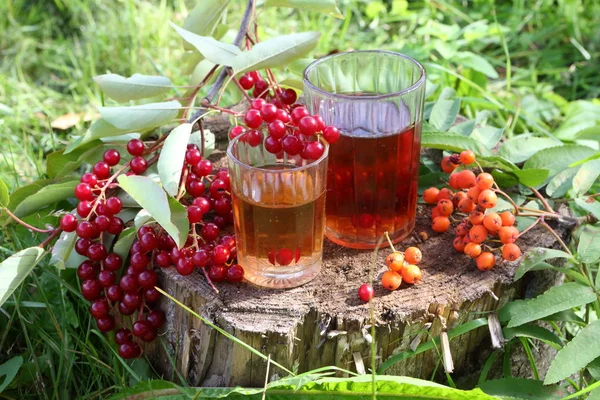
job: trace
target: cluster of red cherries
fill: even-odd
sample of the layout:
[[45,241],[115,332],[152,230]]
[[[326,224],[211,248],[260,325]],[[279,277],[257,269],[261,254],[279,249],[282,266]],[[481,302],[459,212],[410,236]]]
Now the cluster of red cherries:
[[[272,96],[265,81],[257,71],[244,74],[239,81],[240,85],[247,90],[253,89],[253,94],[256,98],[251,101],[250,108],[244,115],[244,126],[240,125],[232,128],[229,135],[230,140],[246,132],[246,134],[242,139],[254,148],[264,143],[264,148],[270,153],[282,156],[284,152],[291,156],[298,156],[306,160],[316,160],[323,155],[325,148],[320,138],[321,136],[330,145],[339,139],[340,133],[335,126],[327,126],[320,115],[311,115],[307,108],[303,105],[295,103],[297,96],[293,89],[275,89],[275,96]],[[266,138],[263,132],[267,133]]]
[[126,226],[119,216],[123,204],[116,195],[118,187],[115,179],[120,173],[141,174],[145,172],[149,163],[143,156],[151,152],[140,139],[133,139],[127,143],[127,150],[133,158],[119,167],[122,155],[115,149],[109,149],[104,153],[103,160],[93,166],[92,171],[82,175],[81,182],[75,187],[75,195],[78,200],[77,214],[65,214],[60,221],[60,228],[66,232],[75,232],[78,238],[75,244],[75,252],[88,258],[77,267],[77,274],[81,281],[81,292],[84,298],[91,301],[90,312],[95,319],[99,330],[107,333],[119,327],[115,335],[119,355],[124,358],[138,357],[142,351],[140,343],[153,341],[157,336],[158,329],[164,324],[165,316],[161,310],[152,308],[160,296],[157,286],[156,266],[166,268],[174,265],[180,275],[190,275],[197,269],[203,269],[208,278],[215,282],[227,281],[238,282],[243,279],[244,269],[236,263],[236,243],[234,237],[223,233],[233,219],[231,203],[229,173],[227,169],[218,170],[213,176],[213,164],[204,158],[196,145],[189,145],[186,153],[181,185],[185,184],[186,194],[179,200],[186,206],[191,227],[187,241],[180,250],[173,239],[156,223],[141,226],[137,231],[137,237],[130,249],[128,260],[124,260],[118,253],[110,252],[109,235],[119,236]]
[[[482,271],[492,269],[496,263],[494,252],[501,252],[502,258],[509,261],[516,261],[521,255],[521,250],[514,242],[519,238],[519,230],[514,226],[516,218],[512,211],[505,211],[499,214],[490,210],[496,206],[498,200],[493,175],[481,171],[477,176],[473,171],[466,169],[456,170],[460,165],[466,166],[476,162],[476,156],[472,151],[466,150],[458,154],[453,154],[444,158],[441,163],[442,171],[451,174],[449,178],[449,186],[456,191],[446,188],[439,189],[434,187],[426,189],[423,194],[424,201],[429,204],[435,204],[431,212],[432,228],[435,232],[445,232],[451,227],[451,216],[455,213],[464,218],[454,227],[455,238],[452,246],[458,251],[476,260],[477,268]],[[497,241],[493,237],[497,237],[502,244],[500,247],[492,247],[492,242]]]

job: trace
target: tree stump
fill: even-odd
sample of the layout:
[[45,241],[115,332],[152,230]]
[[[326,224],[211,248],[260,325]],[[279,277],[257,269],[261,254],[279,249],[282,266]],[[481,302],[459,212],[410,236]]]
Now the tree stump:
[[[183,278],[172,268],[161,270],[158,283],[164,290],[195,311],[290,370],[300,373],[323,366],[335,366],[355,372],[362,361],[367,368],[370,364],[370,306],[361,302],[357,295],[358,286],[368,281],[372,251],[347,249],[325,241],[322,272],[315,280],[298,288],[283,290],[263,289],[245,282],[238,284],[218,283],[219,295],[212,290],[200,272]],[[416,335],[428,327],[428,335],[420,335],[423,342],[438,336],[442,330],[442,316],[448,329],[496,310],[510,300],[538,294],[563,278],[555,273],[535,272],[515,283],[512,278],[519,263],[500,262],[492,271],[478,272],[474,261],[452,248],[453,232],[438,234],[430,229],[429,207],[419,205],[414,233],[397,246],[401,249],[418,244],[423,254],[421,282],[413,286],[404,285],[392,292],[382,288],[377,280],[386,269],[384,258],[390,251],[385,248],[379,251],[374,271],[376,296],[372,302],[376,323],[376,356],[378,365],[393,355],[409,349]],[[184,379],[192,386],[264,386],[267,362],[226,338],[166,298],[161,298],[160,305],[167,315],[166,329],[162,337],[163,344],[155,343],[146,350],[156,369],[167,379],[175,380]],[[488,327],[481,327],[450,341],[456,375],[472,373],[485,361],[484,354],[491,350]],[[430,379],[435,370],[441,373],[440,356],[434,349],[394,364],[386,373]],[[556,239],[538,226],[518,241],[523,253],[533,247],[556,247]],[[269,379],[285,376],[285,372],[270,364]],[[214,161],[224,163],[222,150],[211,157]],[[569,232],[563,228],[559,233],[567,238]],[[541,358],[551,357],[551,353],[539,354]],[[423,232],[429,237],[424,241],[419,233]]]

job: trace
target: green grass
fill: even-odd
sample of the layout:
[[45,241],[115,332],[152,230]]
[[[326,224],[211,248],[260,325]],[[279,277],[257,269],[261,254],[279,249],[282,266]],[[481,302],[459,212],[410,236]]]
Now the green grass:
[[[432,0],[407,3],[397,0],[388,2],[340,1],[345,20],[287,9],[262,11],[259,16],[262,37],[307,30],[322,31],[322,39],[314,55],[320,56],[334,50],[381,48],[405,52],[426,63],[430,83],[454,88],[463,99],[462,113],[507,128],[508,136],[528,132],[539,135],[549,132],[562,121],[566,102],[600,97],[600,76],[596,68],[600,53],[600,32],[592,16],[600,14],[600,4],[593,0],[483,1],[469,1],[466,9],[460,1]],[[82,121],[66,131],[53,129],[50,122],[67,113],[94,113],[102,98],[91,77],[110,71],[126,76],[136,73],[167,75],[178,85],[188,84],[180,41],[167,22],[181,23],[194,2],[181,0],[145,1],[123,0],[9,0],[0,3],[0,135],[3,147],[0,157],[0,176],[12,189],[43,177],[45,155],[69,143],[74,135],[83,132],[87,123]],[[0,317],[0,364],[15,355],[22,355],[25,362],[15,381],[0,398],[78,398],[105,397],[109,393],[153,375],[152,369],[142,360],[129,365],[121,361],[104,339],[93,331],[86,303],[79,295],[74,271],[60,271],[41,265],[3,308]],[[39,238],[20,227],[10,226],[0,232],[0,252],[3,258],[18,249],[39,243]],[[467,67],[456,54],[465,50],[484,57],[500,74],[493,80]],[[239,21],[241,2],[233,2],[230,21]],[[492,16],[495,9],[497,24]]]

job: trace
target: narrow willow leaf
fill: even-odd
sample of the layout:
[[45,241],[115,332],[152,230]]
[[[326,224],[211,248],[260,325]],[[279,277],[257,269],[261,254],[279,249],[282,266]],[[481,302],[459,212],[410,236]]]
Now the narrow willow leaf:
[[0,365],[0,379],[4,377],[3,381],[0,385],[0,394],[5,390],[14,379],[21,367],[23,363],[23,358],[20,356],[15,356],[7,361]]
[[87,258],[77,253],[74,249],[75,243],[78,238],[75,232],[63,232],[52,248],[51,253],[51,258],[48,265],[56,266],[61,269],[70,268],[77,268],[81,263],[87,259]]
[[577,198],[575,199],[575,203],[580,207],[593,215],[597,218],[600,219],[600,202],[596,201],[594,198],[590,197],[591,198]]
[[558,382],[576,373],[585,367],[596,358],[600,357],[600,340],[597,339],[600,335],[600,320],[596,320],[585,327],[562,349],[558,352],[552,362],[544,380],[545,385]]
[[553,147],[562,144],[556,140],[549,138],[542,138],[523,135],[518,135],[520,136],[505,141],[500,148],[498,154],[514,163],[520,163],[525,161],[535,154],[537,152],[546,148]]
[[7,186],[4,181],[0,178],[0,206],[2,207],[6,207],[9,205],[10,199],[9,191]]
[[518,327],[510,328],[503,328],[503,335],[507,341],[512,339],[516,337],[526,337],[536,339],[555,344],[562,347],[563,344],[559,337],[552,332],[545,328],[541,326],[533,324],[526,324]]
[[508,327],[514,327],[543,318],[555,313],[587,304],[597,299],[592,288],[573,282],[553,287],[536,298],[525,300],[519,300],[506,304],[499,312],[500,319],[505,319],[508,315],[510,319]]
[[170,23],[171,25],[184,40],[196,48],[206,59],[215,64],[230,66],[234,63],[237,58],[241,53],[241,51],[237,46],[219,41],[209,36],[201,36],[187,30],[179,27],[172,23]]
[[457,134],[440,132],[428,132],[422,134],[422,146],[425,147],[440,149],[455,152],[459,152],[463,150],[471,150],[478,154],[484,155],[489,155],[490,153],[488,149],[480,143],[471,138]]
[[179,190],[179,186],[181,178],[182,169],[185,159],[185,155],[187,150],[187,146],[192,129],[192,124],[185,123],[178,126],[171,131],[165,141],[158,160],[158,171],[162,185],[166,192],[172,196],[176,196]]
[[557,198],[565,196],[572,187],[573,180],[578,171],[580,167],[572,167],[574,168],[569,168],[562,171],[557,174],[551,179],[546,187],[546,193],[552,197]]
[[11,296],[14,291],[30,273],[40,260],[43,253],[43,249],[39,247],[31,247],[14,254],[0,263],[0,306]]
[[107,96],[119,102],[124,102],[132,100],[138,100],[161,95],[167,92],[171,89],[172,85],[171,81],[167,77],[135,74],[128,78],[115,74],[105,74],[93,78]]
[[173,100],[168,102],[154,103],[128,107],[99,107],[99,111],[104,120],[122,131],[120,134],[146,129],[150,129],[170,122],[174,119],[181,108],[181,104],[177,101]]
[[554,249],[542,248],[539,247],[530,249],[522,260],[520,264],[515,273],[514,280],[516,281],[522,278],[524,274],[539,264],[549,259],[556,258],[571,258],[571,255],[563,251]]
[[598,223],[594,225],[584,225],[581,229],[577,252],[579,258],[582,262],[591,264],[597,262],[600,258],[600,226]]
[[118,177],[118,181],[122,189],[134,199],[140,206],[148,211],[152,216],[167,232],[174,240],[179,248],[182,246],[187,238],[189,227],[189,223],[185,207],[179,203],[174,199],[168,197],[164,190],[155,182],[151,178],[143,176],[126,176],[122,175]]
[[572,163],[591,156],[595,153],[595,150],[589,147],[580,145],[570,144],[566,145],[547,148],[539,151],[526,161],[524,168],[527,169],[549,169],[551,177],[566,169]]
[[557,386],[545,386],[543,381],[520,378],[503,378],[505,379],[490,380],[484,382],[477,386],[487,394],[503,399],[517,399],[540,400],[558,400],[569,394],[566,390]]
[[261,42],[252,47],[249,51],[245,51],[236,58],[231,66],[235,75],[249,71],[284,66],[295,60],[304,56],[316,46],[320,36],[320,32],[305,32],[280,36]]
[[14,209],[13,213],[19,218],[29,215],[57,202],[73,196],[75,187],[80,182],[77,180],[70,180],[68,181],[49,185],[40,189],[26,198]]
[[440,131],[446,131],[451,127],[455,120],[460,110],[460,100],[456,99],[452,100],[438,100],[433,106],[429,119],[429,123],[433,126]]
[[596,181],[600,175],[600,159],[596,159],[585,162],[580,168],[576,174],[573,179],[573,183],[574,195],[577,196],[584,195],[592,186]]
[[[198,35],[207,36],[212,36],[222,17],[225,12],[230,0],[212,0],[210,1],[198,1],[196,5],[188,15],[184,21],[183,28],[184,29]],[[194,47],[184,40],[184,47],[186,50],[190,50]]]
[[336,0],[267,0],[264,6],[296,8],[302,10],[303,12],[310,11],[318,12],[336,17],[337,18],[343,18],[343,17],[336,4]]

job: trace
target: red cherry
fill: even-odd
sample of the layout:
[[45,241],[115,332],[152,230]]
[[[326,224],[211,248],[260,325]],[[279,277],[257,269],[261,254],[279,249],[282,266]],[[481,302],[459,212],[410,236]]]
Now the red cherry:
[[201,232],[201,234],[202,238],[208,242],[215,240],[218,236],[220,232],[219,228],[213,223],[207,223],[203,228]]
[[266,103],[268,104],[263,105],[260,110],[260,114],[264,122],[268,122],[266,123],[273,122],[277,117],[277,112],[278,108],[275,105]]
[[268,131],[270,136],[276,139],[280,139],[285,135],[287,130],[285,125],[282,121],[278,120],[276,120],[268,124]]
[[103,332],[108,332],[114,329],[115,325],[115,322],[114,317],[110,316],[112,315],[109,315],[96,319],[97,326],[100,331]]
[[127,144],[127,150],[131,156],[141,156],[144,152],[145,148],[143,142],[139,139],[131,139]]
[[83,281],[84,280],[94,279],[98,271],[98,265],[90,260],[86,260],[81,263],[77,269],[77,274],[79,278]]
[[323,133],[323,138],[330,144],[334,143],[335,142],[339,139],[340,135],[339,131],[336,127],[332,126],[328,126],[324,128]]
[[180,275],[185,276],[189,275],[193,273],[195,268],[192,262],[191,258],[183,257],[182,257],[177,260],[176,265],[176,269]]
[[98,231],[103,232],[107,231],[110,226],[111,222],[111,218],[106,216],[107,215],[99,215],[94,221],[95,224]]
[[144,292],[144,297],[147,303],[153,303],[157,301],[160,297],[160,292],[154,288],[149,288],[151,289],[146,289]]
[[81,286],[81,293],[85,299],[91,301],[96,299],[100,296],[102,288],[98,281],[93,279],[89,279],[84,281]]
[[85,183],[89,185],[92,189],[96,186],[98,182],[98,178],[92,173],[84,173],[80,179],[81,183]]
[[187,208],[188,219],[190,223],[196,223],[201,222],[204,214],[201,209],[200,207],[192,205]]
[[225,280],[226,278],[226,272],[227,272],[226,268],[222,265],[211,265],[208,271],[208,275],[211,281],[216,282],[221,282]]
[[84,218],[88,217],[93,207],[92,203],[89,201],[82,201],[78,203],[77,208],[77,212],[80,217]]
[[140,245],[143,251],[150,251],[156,249],[158,246],[158,240],[156,236],[153,232],[148,232],[141,236],[139,240]]
[[172,263],[169,253],[166,251],[161,251],[156,254],[155,258],[155,262],[159,267],[164,268],[171,267]]
[[137,277],[130,274],[129,274],[122,276],[119,283],[119,286],[124,292],[129,293],[135,292],[137,291],[139,287],[137,279]]
[[93,317],[97,319],[105,316],[109,314],[110,308],[106,300],[107,299],[98,299],[100,300],[95,300],[91,305],[89,309],[90,313]]
[[120,302],[118,306],[118,307],[120,314],[128,316],[133,314],[136,310],[136,308],[131,308],[127,306],[122,302]]
[[114,302],[116,302],[121,301],[123,293],[121,289],[118,285],[112,285],[106,289],[106,295],[108,299]]
[[225,264],[229,258],[230,254],[230,250],[227,246],[223,245],[217,245],[213,250],[212,256],[212,260],[213,264]]
[[215,202],[214,207],[213,207],[215,211],[218,215],[222,215],[224,216],[229,214],[229,213],[232,209],[231,201],[230,199],[226,197],[221,197],[223,198],[216,199]]
[[282,147],[285,152],[293,156],[299,154],[303,149],[303,143],[296,136],[290,135],[286,135],[282,140]]
[[186,163],[190,165],[194,165],[201,161],[202,157],[201,152],[197,149],[191,149],[186,151],[185,158]]
[[240,126],[233,126],[229,133],[229,138],[232,139],[233,139],[238,136],[245,132],[245,131],[244,127]]
[[147,170],[148,164],[147,166],[147,161],[142,157],[137,156],[131,159],[130,163],[130,167],[131,171],[138,175],[142,174]]
[[320,158],[323,154],[325,149],[324,145],[318,141],[314,142],[307,143],[304,147],[303,151],[301,153],[301,157],[308,160],[316,160]]
[[105,258],[107,254],[106,248],[103,244],[99,243],[93,243],[88,249],[87,254],[88,258],[89,258],[94,261],[103,261]]
[[132,334],[130,330],[125,328],[120,328],[115,334],[115,342],[120,345],[122,344],[131,342],[133,338]]
[[127,307],[131,309],[137,309],[141,304],[142,303],[142,299],[141,295],[136,292],[132,293],[125,293],[123,296],[122,303]]
[[310,116],[310,114],[307,109],[303,106],[299,106],[299,107],[294,108],[291,113],[291,116],[292,120],[295,124],[299,124],[300,120],[304,117]]
[[93,172],[97,177],[100,180],[108,179],[110,176],[110,166],[105,162],[99,162],[95,164],[93,168]]
[[256,147],[262,143],[263,137],[262,133],[260,131],[256,130],[252,130],[247,133],[246,138],[248,144],[252,147]]
[[253,88],[254,84],[254,80],[253,77],[247,74],[245,74],[239,78],[239,83],[241,87],[245,90],[249,90]]
[[212,172],[213,168],[212,164],[209,160],[203,159],[197,164],[192,168],[193,172],[199,177],[203,177],[208,175]]
[[152,325],[147,321],[143,320],[139,320],[134,323],[132,327],[132,331],[133,335],[137,337],[141,337],[145,335],[148,331],[152,329]]
[[84,183],[80,183],[75,187],[74,192],[75,196],[81,201],[89,200],[93,200],[94,198],[91,187],[88,184]]
[[186,184],[186,189],[189,194],[193,197],[199,197],[203,195],[205,190],[205,186],[204,183],[198,180],[192,180],[187,186]]
[[143,270],[138,276],[138,282],[141,287],[146,289],[153,288],[157,283],[157,276],[155,272],[151,270]]
[[227,281],[233,283],[242,281],[244,276],[244,272],[243,268],[239,265],[237,264],[233,264],[227,269],[226,273],[226,277]]
[[149,264],[149,260],[147,255],[143,253],[135,253],[131,255],[130,260],[130,265],[134,270],[139,272],[140,271],[144,270],[148,265]]
[[120,160],[120,153],[115,149],[110,149],[106,150],[103,156],[103,160],[110,166],[114,166],[118,164]]
[[315,121],[317,125],[317,132],[319,132],[323,131],[326,125],[324,119],[319,115],[317,114],[312,116]]
[[272,136],[268,136],[265,140],[264,146],[267,151],[273,154],[276,154],[282,151],[282,145],[280,140]]
[[298,126],[301,133],[306,136],[310,136],[314,135],[317,131],[318,126],[317,122],[313,117],[309,116],[304,116],[306,117],[301,118],[299,122],[298,121]]
[[141,353],[141,350],[140,345],[134,342],[128,342],[120,345],[118,350],[119,352],[119,356],[120,356],[125,359],[130,359],[138,357]]
[[93,243],[88,239],[81,238],[76,241],[75,245],[75,249],[78,254],[85,256],[87,256],[87,251],[90,246]]
[[142,340],[146,342],[151,342],[156,339],[157,335],[157,334],[156,330],[152,328],[146,334],[141,337]]
[[105,205],[108,213],[112,215],[118,214],[121,211],[122,207],[122,201],[117,197],[111,197],[106,200]]
[[217,178],[211,183],[210,188],[209,187],[211,197],[215,199],[215,200],[221,198],[227,194],[226,192],[229,188],[229,186],[222,180]]
[[94,223],[93,222],[85,221],[80,221],[76,229],[76,234],[81,238],[91,239],[97,237],[99,232],[98,232]]
[[362,301],[367,302],[373,298],[375,294],[372,286],[368,284],[364,284],[359,287],[358,291],[358,295],[359,297]]
[[282,248],[277,252],[276,257],[277,263],[280,265],[285,266],[290,264],[294,258],[293,254],[291,250],[287,248]]
[[146,320],[151,324],[153,328],[157,329],[163,326],[164,323],[166,318],[164,312],[161,310],[155,310],[151,312],[146,316]]
[[63,231],[67,232],[71,232],[75,231],[78,225],[78,221],[76,217],[72,214],[66,214],[61,218],[60,222],[60,226]]
[[201,268],[206,267],[209,263],[211,259],[209,252],[208,252],[204,249],[200,249],[194,253],[192,257],[192,262],[195,267]]
[[117,217],[112,217],[110,226],[107,230],[107,232],[113,235],[119,235],[124,229],[124,224],[121,218]]
[[205,214],[211,210],[211,205],[209,201],[209,200],[204,197],[200,197],[195,199],[194,198],[193,205],[198,207],[202,210],[202,214]]
[[297,99],[297,95],[295,91],[293,89],[289,88],[284,90],[283,90],[281,94],[280,95],[281,99],[284,104],[289,105],[293,104],[296,100]]
[[245,114],[244,119],[245,122],[248,127],[254,129],[260,127],[263,121],[261,114],[259,110],[251,109]]
[[266,100],[265,100],[261,98],[257,98],[257,99],[252,100],[251,105],[251,109],[258,110],[259,110],[263,107],[262,106],[266,104]]
[[262,80],[255,81],[255,87],[253,92],[253,96],[256,97],[265,97],[268,95],[269,91],[269,86],[267,82],[261,79]]

